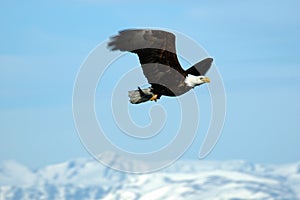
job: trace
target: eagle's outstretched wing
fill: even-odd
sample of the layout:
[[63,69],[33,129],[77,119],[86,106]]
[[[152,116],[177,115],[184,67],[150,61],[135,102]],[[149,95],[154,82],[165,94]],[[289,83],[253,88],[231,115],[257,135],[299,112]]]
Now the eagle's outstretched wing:
[[196,76],[200,76],[200,75],[204,76],[210,68],[213,61],[213,58],[207,58],[197,63],[188,69],[186,71],[187,74],[191,74]]
[[149,83],[160,83],[165,84],[171,77],[173,80],[181,80],[186,74],[185,70],[181,67],[176,54],[175,39],[175,35],[169,32],[164,31],[160,30],[138,29],[131,29],[127,30],[119,31],[119,34],[111,38],[111,40],[107,45],[113,50],[128,51],[137,54],[143,69],[143,72]]

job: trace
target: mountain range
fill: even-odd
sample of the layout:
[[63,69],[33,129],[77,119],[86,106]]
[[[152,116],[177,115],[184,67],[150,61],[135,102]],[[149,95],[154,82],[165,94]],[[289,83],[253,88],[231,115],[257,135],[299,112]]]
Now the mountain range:
[[65,162],[44,167],[37,169],[31,169],[15,161],[10,160],[0,163],[0,200],[32,200],[37,199],[54,200],[94,200],[98,199],[105,200],[182,200],[243,200],[300,200],[300,162],[280,165],[254,164],[243,160],[223,161],[213,161],[181,160],[169,167],[153,173],[145,174],[128,174],[116,171],[104,166],[95,160],[88,158],[80,158]]

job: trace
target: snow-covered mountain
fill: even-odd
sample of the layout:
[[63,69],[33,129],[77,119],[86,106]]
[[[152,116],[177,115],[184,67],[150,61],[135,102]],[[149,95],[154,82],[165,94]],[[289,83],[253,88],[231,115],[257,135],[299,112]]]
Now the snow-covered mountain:
[[295,200],[300,199],[300,162],[286,165],[269,165],[253,164],[243,161],[229,161],[223,162],[201,161],[179,161],[170,167],[152,174],[135,175],[118,172],[105,167],[96,161],[91,159],[78,159],[67,162],[52,165],[36,170],[30,170],[25,166],[13,161],[7,161],[0,164],[0,200],[12,200],[55,199],[94,200],[98,199],[109,200],[129,200],[133,199],[148,200],[154,200],[158,199],[167,200],[179,200],[183,199],[194,200],[232,200],[243,199],[248,200],[252,199],[263,200],[273,199],[284,200]]

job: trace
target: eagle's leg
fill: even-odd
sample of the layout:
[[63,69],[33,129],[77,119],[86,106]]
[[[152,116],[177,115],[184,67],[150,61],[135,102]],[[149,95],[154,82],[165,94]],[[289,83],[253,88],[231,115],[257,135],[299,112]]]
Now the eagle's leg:
[[139,91],[141,97],[144,97],[145,95],[145,94],[140,87],[138,87],[138,91]]
[[157,94],[153,94],[153,95],[150,99],[150,101],[154,101],[157,102],[158,96]]

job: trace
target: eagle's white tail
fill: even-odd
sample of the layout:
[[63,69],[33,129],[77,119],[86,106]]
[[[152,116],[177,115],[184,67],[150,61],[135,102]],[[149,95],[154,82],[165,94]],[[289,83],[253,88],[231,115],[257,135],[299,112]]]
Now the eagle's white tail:
[[148,89],[143,89],[133,90],[128,92],[128,96],[130,99],[129,101],[133,104],[137,104],[145,102],[149,100],[150,100],[153,95],[152,91],[151,93],[151,88],[146,88]]

